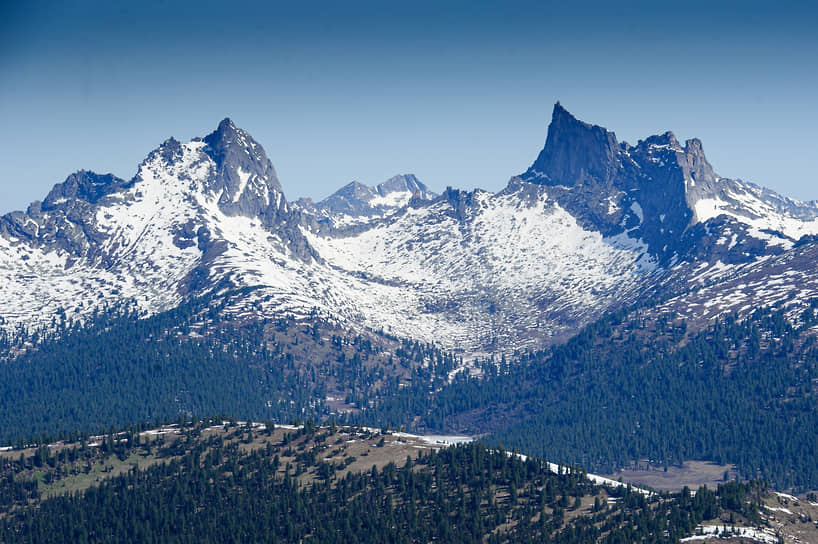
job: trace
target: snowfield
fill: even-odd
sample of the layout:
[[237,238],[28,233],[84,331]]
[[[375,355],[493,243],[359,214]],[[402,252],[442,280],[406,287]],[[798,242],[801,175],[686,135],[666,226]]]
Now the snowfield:
[[[253,139],[226,119],[212,135],[183,144],[169,139],[141,164],[135,178],[94,201],[75,201],[69,192],[54,197],[42,217],[18,214],[30,239],[6,232],[0,236],[0,326],[7,331],[48,327],[57,314],[80,320],[97,309],[127,302],[150,314],[173,308],[187,297],[219,289],[250,287],[258,288],[231,301],[226,317],[244,319],[283,316],[306,318],[315,313],[351,331],[382,331],[458,351],[466,360],[480,354],[539,348],[564,340],[608,310],[637,302],[647,289],[668,277],[695,288],[665,302],[662,308],[693,320],[709,320],[727,311],[744,310],[788,297],[796,301],[818,295],[818,276],[799,277],[813,255],[791,247],[801,234],[818,234],[818,209],[814,203],[802,204],[751,185],[719,179],[725,190],[702,197],[694,205],[699,222],[726,214],[750,229],[750,234],[786,252],[736,264],[712,260],[663,269],[637,232],[648,220],[644,206],[630,201],[627,211],[638,224],[607,237],[573,216],[546,187],[516,179],[499,193],[448,191],[438,198],[410,175],[397,176],[373,189],[354,182],[316,207],[290,206],[283,195],[271,164]],[[80,253],[38,241],[41,229],[67,227],[79,232]],[[739,243],[736,222],[720,231],[718,244],[732,247]],[[329,218],[328,205],[347,210]],[[87,217],[76,218],[77,210],[93,209]],[[616,212],[616,204],[608,198],[609,213]],[[214,153],[210,145],[224,145]]]
[[[107,304],[132,299],[147,315],[171,308],[183,301],[191,273],[204,273],[210,286],[226,279],[234,287],[261,287],[227,309],[233,317],[288,315],[305,317],[315,310],[352,329],[381,330],[468,353],[490,350],[540,346],[570,333],[639,286],[644,276],[656,269],[643,244],[624,235],[609,239],[579,226],[574,218],[542,192],[535,199],[522,192],[477,192],[467,218],[456,218],[451,204],[443,198],[417,208],[403,206],[387,217],[369,217],[354,234],[319,234],[304,226],[298,227],[319,258],[309,260],[293,253],[286,231],[265,224],[260,218],[224,212],[222,205],[224,189],[209,187],[217,166],[204,151],[204,141],[181,144],[181,156],[170,162],[158,151],[141,165],[132,186],[102,201],[94,213],[94,224],[105,237],[99,248],[78,259],[59,251],[51,251],[0,237],[0,295],[5,328],[45,326],[60,307],[77,318]],[[259,185],[257,176],[239,168],[240,188],[227,199],[234,204],[251,185]],[[287,211],[281,194],[268,187],[264,201]],[[204,228],[218,251],[202,250],[197,235]],[[405,194],[392,195],[388,203],[409,202]]]

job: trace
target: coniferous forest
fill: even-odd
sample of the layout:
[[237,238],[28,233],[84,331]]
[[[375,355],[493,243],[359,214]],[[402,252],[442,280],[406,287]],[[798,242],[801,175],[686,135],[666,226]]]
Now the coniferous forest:
[[809,489],[818,488],[818,441],[816,389],[818,382],[818,349],[807,331],[816,324],[816,300],[795,325],[786,320],[784,309],[760,309],[747,319],[726,318],[699,333],[687,334],[685,322],[659,319],[646,323],[623,312],[612,314],[587,327],[564,345],[482,365],[483,376],[468,378],[462,375],[450,386],[431,396],[423,387],[409,388],[377,405],[372,421],[405,422],[408,413],[415,416],[415,428],[450,429],[470,433],[491,432],[490,442],[519,447],[523,451],[607,472],[637,459],[649,459],[655,464],[677,464],[688,458],[735,464],[746,478],[761,478],[783,489],[793,486]]
[[[39,443],[139,422],[160,422],[218,413],[246,419],[284,421],[310,417],[412,430],[489,435],[488,442],[604,473],[641,458],[665,466],[692,459],[736,465],[744,478],[761,478],[780,488],[797,487],[808,489],[818,487],[815,386],[818,378],[818,354],[812,338],[804,333],[817,322],[815,302],[795,324],[786,319],[783,310],[761,309],[742,321],[729,317],[700,332],[688,333],[686,323],[663,318],[641,319],[638,311],[612,313],[586,328],[567,343],[545,350],[478,362],[481,374],[458,373],[448,379],[458,359],[432,346],[390,338],[344,337],[310,323],[291,321],[208,325],[221,308],[216,300],[198,299],[167,313],[142,320],[126,308],[99,314],[82,327],[67,321],[48,336],[29,338],[34,347],[0,366],[1,438],[8,445]],[[340,406],[326,403],[329,397],[339,398]]]
[[[310,422],[297,430],[275,429],[271,426],[238,425],[212,426],[212,422],[186,423],[167,437],[127,431],[98,438],[99,444],[66,444],[54,452],[41,448],[15,459],[3,457],[0,466],[0,539],[4,542],[469,542],[677,542],[704,521],[761,523],[758,511],[764,486],[730,482],[713,491],[701,487],[694,495],[687,488],[676,494],[649,494],[624,486],[602,486],[591,483],[581,469],[567,468],[552,472],[545,462],[472,443],[443,449],[415,448],[404,459],[384,461],[363,470],[345,470],[355,459],[349,456],[348,444],[364,442],[367,449],[357,451],[362,456],[404,441],[399,437],[359,428],[318,427]],[[68,489],[48,498],[37,489],[54,491],[59,482],[81,483],[96,465],[113,465],[117,460],[131,459],[144,465],[105,479],[81,492]]]

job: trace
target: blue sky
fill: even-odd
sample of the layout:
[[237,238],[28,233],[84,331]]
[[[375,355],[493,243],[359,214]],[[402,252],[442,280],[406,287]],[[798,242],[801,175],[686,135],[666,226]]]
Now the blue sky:
[[718,174],[749,180],[802,200],[818,199],[818,147],[815,135],[818,119],[818,7],[812,2],[559,2],[222,2],[3,2],[0,17],[0,213],[24,208],[74,171],[83,168],[130,178],[145,155],[170,135],[183,140],[209,133],[227,115],[265,146],[290,200],[306,195],[319,200],[353,179],[373,185],[397,173],[414,173],[436,192],[450,186],[498,190],[529,166],[544,143],[553,103],[557,100],[582,120],[605,126],[629,142],[671,129],[681,139],[699,137]]

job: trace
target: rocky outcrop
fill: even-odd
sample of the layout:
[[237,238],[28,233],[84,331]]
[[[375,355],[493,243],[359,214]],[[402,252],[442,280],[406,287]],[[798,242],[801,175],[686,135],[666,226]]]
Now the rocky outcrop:
[[43,202],[35,201],[29,206],[26,212],[12,212],[0,218],[0,234],[19,239],[54,250],[61,250],[76,258],[97,254],[99,245],[105,240],[105,235],[97,229],[94,215],[98,204],[106,198],[130,186],[131,183],[110,174],[101,175],[90,171],[82,170],[68,176],[64,182],[56,184]]
[[250,217],[263,217],[271,226],[282,213],[286,213],[287,207],[281,186],[274,168],[261,146],[246,132],[236,127],[229,118],[224,118],[214,132],[205,137],[203,141],[207,144],[203,151],[215,162],[215,170],[212,177],[208,180],[208,189],[219,195],[219,207],[229,215],[242,215]]
[[[736,234],[756,232],[749,223],[759,218],[757,208],[771,209],[801,221],[813,220],[818,207],[785,199],[769,191],[717,176],[707,160],[700,139],[690,139],[682,146],[671,131],[652,136],[632,146],[625,142],[618,142],[614,133],[602,127],[579,121],[558,102],[554,107],[545,146],[529,169],[518,178],[523,181],[547,187],[549,194],[587,228],[600,231],[606,236],[626,235],[645,242],[653,256],[665,266],[678,261],[699,259],[738,262],[749,260],[766,250],[775,253],[782,251],[780,240],[793,238],[785,233],[774,233],[772,238],[763,236],[722,245],[716,242]],[[736,221],[697,215],[697,203],[713,200]],[[704,229],[692,229],[697,223],[707,223]],[[759,200],[760,206],[747,204]]]
[[586,185],[609,187],[618,178],[617,163],[619,147],[614,133],[608,131],[602,127],[585,123],[578,120],[557,102],[554,107],[545,146],[529,169],[520,176],[523,180],[539,184],[570,187],[580,187]]

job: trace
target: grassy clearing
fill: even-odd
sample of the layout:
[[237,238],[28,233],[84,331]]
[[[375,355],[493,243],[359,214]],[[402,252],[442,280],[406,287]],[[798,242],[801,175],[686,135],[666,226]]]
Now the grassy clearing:
[[719,483],[724,483],[724,476],[726,472],[730,480],[734,479],[736,475],[735,465],[719,465],[714,463],[699,461],[685,461],[682,466],[668,466],[666,471],[661,467],[654,466],[642,461],[632,468],[620,470],[612,474],[605,475],[605,477],[615,480],[621,478],[623,482],[627,482],[639,486],[645,486],[655,490],[677,492],[686,486],[694,490],[705,484],[713,490]]

